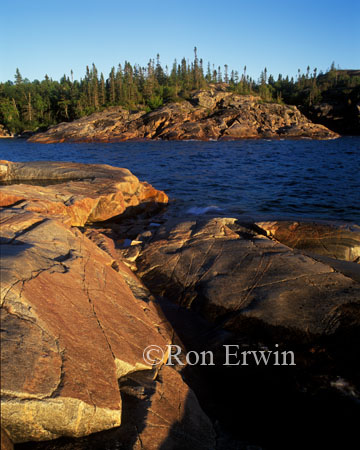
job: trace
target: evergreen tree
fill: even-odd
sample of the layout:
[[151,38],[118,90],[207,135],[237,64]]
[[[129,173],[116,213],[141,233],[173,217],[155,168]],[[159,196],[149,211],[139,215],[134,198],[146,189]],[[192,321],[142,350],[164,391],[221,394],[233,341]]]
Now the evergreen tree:
[[116,96],[115,79],[115,67],[112,67],[111,71],[109,75],[108,85],[109,99],[109,103],[112,105],[114,105],[116,100]]
[[99,96],[99,100],[100,106],[104,106],[106,102],[106,95],[105,82],[104,78],[103,73],[101,73],[100,78],[100,85]]
[[179,65],[175,59],[170,71],[162,68],[159,53],[155,59],[150,59],[147,67],[133,66],[129,61],[112,68],[106,80],[101,72],[100,78],[95,64],[86,67],[85,77],[75,81],[72,69],[69,76],[64,75],[59,81],[54,81],[47,74],[42,81],[35,80],[31,82],[22,76],[17,68],[13,82],[0,83],[0,123],[14,132],[48,126],[61,121],[70,121],[108,106],[117,105],[127,108],[136,108],[153,109],[165,103],[189,98],[194,90],[206,88],[211,84],[225,82],[229,89],[239,94],[258,94],[266,101],[284,102],[308,107],[321,100],[331,91],[332,95],[341,96],[354,105],[360,101],[360,77],[352,76],[336,67],[334,61],[325,74],[307,66],[305,74],[298,70],[296,80],[292,77],[279,75],[276,81],[266,68],[261,73],[257,83],[247,73],[246,65],[240,77],[238,71],[232,69],[229,76],[229,66],[224,64],[224,78],[220,66],[216,69],[214,64],[207,63],[206,75],[204,76],[203,61],[198,55],[197,48],[194,46],[194,58],[191,63],[182,57]]
[[99,105],[99,94],[98,77],[98,73],[95,65],[93,62],[92,66],[91,77],[91,103],[95,110],[98,109]]
[[228,66],[226,63],[224,67],[225,70],[224,75],[224,79],[225,83],[229,84],[227,83],[229,83],[228,70]]
[[24,82],[23,81],[22,77],[18,68],[16,68],[15,79],[15,83],[16,85],[20,85]]

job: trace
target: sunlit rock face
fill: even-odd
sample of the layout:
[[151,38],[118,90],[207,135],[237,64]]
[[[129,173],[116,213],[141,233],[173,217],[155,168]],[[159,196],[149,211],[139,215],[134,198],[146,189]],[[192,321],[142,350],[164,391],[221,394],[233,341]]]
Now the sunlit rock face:
[[360,227],[356,225],[336,225],[322,224],[310,222],[286,221],[275,221],[271,222],[258,222],[257,225],[266,231],[267,235],[292,248],[303,250],[316,255],[322,255],[331,258],[352,262],[360,262]]
[[[144,248],[136,260],[139,275],[151,290],[201,314],[209,320],[221,322],[222,326],[230,330],[240,329],[247,321],[265,327],[272,327],[275,334],[285,332],[307,336],[330,335],[342,326],[343,315],[347,315],[347,306],[352,307],[360,302],[360,285],[358,281],[335,270],[332,265],[315,259],[265,236],[263,231],[253,224],[239,224],[236,219],[219,218],[215,219],[196,219],[162,227],[158,231],[153,241]],[[322,228],[318,230],[320,237]]]
[[340,136],[324,126],[312,123],[294,106],[262,102],[260,97],[250,95],[246,96],[211,89],[194,93],[189,101],[168,104],[149,113],[143,111],[135,112],[130,112],[120,107],[114,107],[68,123],[62,123],[52,127],[48,131],[34,135],[29,139],[31,142],[52,143],[69,141],[76,142],[114,142],[134,139],[195,140],[214,140],[223,139],[231,140],[251,138],[298,138],[331,139]]
[[125,280],[113,266],[113,259],[75,229],[71,230],[61,222],[27,211],[6,209],[2,214],[2,297],[1,301],[2,325],[1,356],[2,424],[15,442],[50,439],[62,436],[80,436],[121,425],[121,399],[117,380],[136,371],[151,371],[153,367],[142,360],[142,349],[155,342],[164,349],[169,340],[165,331],[161,332],[158,325],[162,320],[152,305],[142,304],[135,299]]
[[[194,394],[174,368],[162,368],[174,333],[150,293],[114,252],[103,246],[93,236],[90,240],[78,227],[86,224],[113,218],[133,207],[159,206],[167,202],[167,195],[140,181],[127,170],[101,165],[88,165],[65,163],[13,163],[3,160],[0,165],[1,181],[6,184],[0,187],[1,214],[1,424],[10,443],[50,440],[62,437],[77,438],[109,429],[127,430],[127,438],[136,442],[139,433],[143,442],[155,443],[157,448],[171,436],[172,427],[179,428],[180,436],[171,438],[176,441],[185,436],[194,441],[194,448],[211,448],[215,439],[211,423],[200,407]],[[136,414],[125,409],[122,399],[124,395],[135,397],[145,385],[152,389],[140,399]],[[157,366],[143,358],[144,348],[156,345],[160,350]],[[181,419],[190,407],[195,414],[185,425]],[[141,383],[133,392],[129,392],[131,384],[129,376]],[[133,414],[137,427],[129,429],[129,415]],[[140,426],[146,415],[150,418]],[[146,413],[150,404],[152,413]]]
[[0,207],[15,205],[24,210],[56,217],[62,221],[72,226],[83,226],[88,223],[103,221],[119,215],[127,211],[143,209],[154,209],[168,202],[168,196],[163,192],[157,190],[147,183],[142,182],[127,169],[113,167],[108,165],[100,165],[59,162],[38,162],[16,163],[5,161],[0,161],[0,182],[5,183],[13,183],[0,187]]

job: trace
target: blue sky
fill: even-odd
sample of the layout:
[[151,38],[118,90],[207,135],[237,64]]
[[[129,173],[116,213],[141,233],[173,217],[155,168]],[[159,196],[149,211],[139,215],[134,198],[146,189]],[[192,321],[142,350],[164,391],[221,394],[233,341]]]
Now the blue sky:
[[325,71],[333,61],[342,68],[360,68],[360,0],[312,0],[282,1],[271,0],[183,1],[136,1],[108,0],[104,2],[89,0],[64,0],[57,2],[50,0],[2,0],[0,12],[0,81],[13,80],[17,66],[23,76],[31,79],[42,79],[46,73],[55,80],[73,70],[75,78],[84,77],[86,65],[95,63],[99,71],[107,77],[111,68],[126,60],[144,65],[159,52],[162,64],[171,66],[175,57],[179,60],[184,56],[192,61],[194,45],[198,47],[198,54],[204,61],[204,67],[209,60],[217,66],[227,64],[232,69],[241,71],[246,64],[248,74],[256,79],[265,66],[270,74],[296,76],[298,67],[305,72],[307,66]]

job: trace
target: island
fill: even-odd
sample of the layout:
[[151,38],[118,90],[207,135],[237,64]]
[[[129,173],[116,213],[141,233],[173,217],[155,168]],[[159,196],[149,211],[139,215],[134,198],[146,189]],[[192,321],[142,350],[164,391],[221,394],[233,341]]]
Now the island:
[[291,106],[265,102],[258,96],[246,95],[239,95],[229,92],[220,85],[211,89],[198,91],[192,94],[190,101],[183,101],[179,103],[169,103],[150,112],[140,111],[130,111],[120,107],[112,107],[77,120],[63,123],[51,127],[45,132],[36,134],[29,138],[30,142],[44,143],[73,142],[115,142],[131,140],[216,140],[300,138],[325,139],[333,139],[340,136],[322,125],[313,123],[302,114],[296,106]]

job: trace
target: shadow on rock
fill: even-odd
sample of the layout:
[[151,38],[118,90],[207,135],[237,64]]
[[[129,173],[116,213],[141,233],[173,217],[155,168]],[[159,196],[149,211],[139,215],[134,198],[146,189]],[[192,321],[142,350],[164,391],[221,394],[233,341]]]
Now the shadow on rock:
[[[176,305],[163,301],[162,305],[166,316],[184,343],[188,351],[193,350],[199,353],[211,350],[214,356],[214,366],[209,364],[188,366],[183,370],[184,379],[196,394],[202,407],[214,424],[217,435],[217,449],[235,449],[260,448],[264,449],[345,448],[357,441],[357,427],[360,417],[360,410],[358,386],[360,371],[354,367],[354,361],[359,359],[360,354],[356,344],[360,337],[358,325],[325,339],[314,339],[310,342],[302,342],[297,338],[282,340],[273,338],[270,329],[261,329],[257,323],[252,323],[252,333],[247,333],[245,327],[242,333],[230,333],[205,321],[193,312]],[[252,354],[247,356],[247,365],[243,364],[243,352],[263,351],[265,355],[279,351],[279,365],[274,365],[275,360],[270,358],[269,364],[256,364]],[[282,351],[293,352],[296,366],[290,365],[292,358],[283,359]],[[169,443],[172,433],[176,433],[176,427],[170,431]],[[161,448],[165,450],[173,447],[167,447],[165,442]],[[225,346],[229,346],[228,359]],[[353,316],[349,310],[349,318]]]

